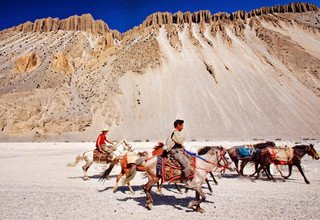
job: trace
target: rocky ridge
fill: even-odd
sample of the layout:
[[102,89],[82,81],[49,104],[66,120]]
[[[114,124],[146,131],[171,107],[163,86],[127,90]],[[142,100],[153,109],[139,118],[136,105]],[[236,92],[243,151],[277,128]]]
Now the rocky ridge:
[[[225,13],[210,14],[210,11],[167,13],[155,13],[147,17],[142,24],[122,34],[115,30],[110,30],[107,24],[100,20],[94,20],[91,15],[73,16],[61,20],[56,18],[38,19],[34,23],[28,22],[0,32],[0,140],[93,140],[100,127],[110,127],[113,139],[125,138],[135,140],[164,138],[172,120],[177,117],[187,118],[191,127],[185,127],[191,138],[230,138],[227,134],[231,133],[235,139],[258,137],[267,138],[280,136],[290,138],[299,134],[303,129],[302,136],[320,137],[319,119],[315,116],[320,114],[320,53],[319,42],[320,28],[319,12],[316,5],[305,3],[297,3],[282,6],[266,7],[248,12],[238,11],[231,14]],[[207,123],[221,125],[220,129],[205,128],[197,125]],[[155,131],[151,124],[156,124],[162,129]],[[259,127],[264,125],[266,129],[262,131]]]

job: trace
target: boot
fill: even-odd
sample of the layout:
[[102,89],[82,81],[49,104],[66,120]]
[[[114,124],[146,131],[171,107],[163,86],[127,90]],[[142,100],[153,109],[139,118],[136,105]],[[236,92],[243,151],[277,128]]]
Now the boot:
[[181,181],[182,183],[186,183],[187,182],[189,178],[188,178],[191,174],[190,170],[185,171],[187,170],[183,170],[181,174]]

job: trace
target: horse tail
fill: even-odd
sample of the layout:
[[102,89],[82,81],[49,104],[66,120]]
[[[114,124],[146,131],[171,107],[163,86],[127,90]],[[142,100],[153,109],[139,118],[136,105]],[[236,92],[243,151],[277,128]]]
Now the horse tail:
[[131,181],[135,176],[137,172],[137,170],[136,166],[133,166],[130,170],[128,174],[124,180],[123,181],[123,185],[125,185]]
[[121,157],[118,157],[114,158],[111,162],[111,163],[108,168],[103,174],[100,178],[99,181],[103,180],[108,178],[114,166],[119,162],[120,158]]
[[164,147],[164,143],[160,142],[159,141],[158,145],[154,146],[153,149],[156,150],[160,148],[163,148]]
[[80,161],[84,159],[84,153],[83,155],[79,155],[76,157],[74,162],[73,163],[69,163],[68,162],[67,167],[75,167]]

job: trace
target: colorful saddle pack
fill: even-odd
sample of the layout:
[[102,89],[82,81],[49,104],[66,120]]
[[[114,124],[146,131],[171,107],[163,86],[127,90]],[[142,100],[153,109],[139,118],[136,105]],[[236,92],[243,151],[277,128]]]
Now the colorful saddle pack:
[[[166,158],[167,157],[164,158],[160,156],[157,157],[157,161],[156,172],[158,177],[161,177],[163,182],[171,182],[176,183],[180,182],[180,178],[182,173],[181,168],[181,167],[177,161],[172,157]],[[193,171],[195,170],[196,162],[196,157],[190,157],[192,156],[188,157],[190,164],[193,169]],[[189,178],[193,178],[194,174],[194,171],[193,174],[189,176]]]
[[258,149],[244,146],[240,146],[236,148],[238,159],[246,159],[250,158],[260,152],[260,150]]
[[279,164],[277,165],[282,165],[286,164],[292,160],[294,156],[294,152],[293,148],[289,147],[285,146],[287,147],[269,148],[269,152],[274,163]]
[[112,155],[112,154],[101,152],[99,152],[96,148],[93,152],[93,161],[97,163],[104,163],[104,164],[108,162],[106,161],[111,161],[113,156]]

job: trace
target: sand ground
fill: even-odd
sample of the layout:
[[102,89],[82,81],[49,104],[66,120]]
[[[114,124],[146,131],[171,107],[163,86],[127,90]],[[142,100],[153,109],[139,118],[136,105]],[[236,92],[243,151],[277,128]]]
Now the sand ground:
[[[306,175],[311,183],[310,185],[305,184],[302,177],[295,169],[291,178],[284,183],[279,179],[279,175],[275,175],[278,179],[276,183],[269,181],[264,177],[254,182],[246,178],[240,178],[234,173],[230,173],[218,180],[219,184],[215,185],[211,182],[213,189],[211,196],[205,184],[203,187],[208,200],[201,206],[207,211],[203,214],[194,212],[186,207],[188,203],[194,196],[194,191],[190,191],[186,194],[179,194],[173,185],[164,185],[163,196],[158,195],[155,187],[153,188],[154,208],[149,212],[145,207],[145,195],[140,193],[141,186],[147,182],[140,173],[132,182],[136,192],[133,196],[126,187],[120,187],[116,193],[111,192],[115,181],[114,177],[120,171],[118,166],[112,173],[112,178],[104,182],[99,182],[99,177],[103,167],[99,165],[93,165],[89,171],[90,181],[82,181],[82,164],[74,168],[67,168],[66,164],[74,160],[77,155],[93,147],[93,143],[0,143],[0,150],[0,219],[112,219],[181,219],[206,219],[210,218],[227,219],[320,219],[320,209],[320,176],[319,161],[312,160],[310,156],[305,156],[302,161]],[[132,143],[136,150],[151,149],[154,143]],[[237,145],[239,143],[225,142],[225,146]],[[204,143],[191,143],[198,146]],[[252,167],[248,167],[247,172],[249,173]],[[319,143],[316,143],[317,148],[319,152]]]

